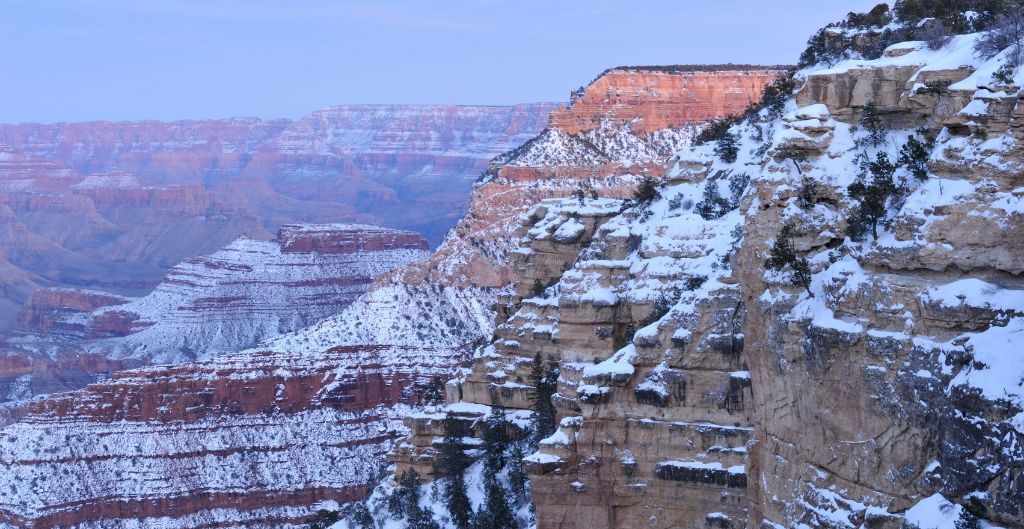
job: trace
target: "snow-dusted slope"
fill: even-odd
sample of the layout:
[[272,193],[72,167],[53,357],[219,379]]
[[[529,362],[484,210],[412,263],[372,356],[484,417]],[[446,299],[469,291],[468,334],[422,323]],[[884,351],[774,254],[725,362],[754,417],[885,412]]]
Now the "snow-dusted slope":
[[[169,270],[165,279],[152,293],[138,299],[118,299],[93,310],[67,311],[62,306],[50,307],[60,320],[58,324],[47,321],[46,325],[27,320],[27,331],[38,333],[13,340],[13,344],[43,350],[55,339],[57,346],[118,359],[129,359],[143,363],[168,363],[210,358],[226,352],[244,349],[276,335],[304,327],[338,312],[362,294],[376,275],[427,258],[426,242],[416,234],[372,226],[370,225],[288,225],[282,228],[277,240],[265,241],[242,238],[211,255],[191,258]],[[45,301],[40,298],[33,308],[36,313],[46,313]],[[52,333],[50,327],[59,327],[68,331],[64,337]],[[52,302],[67,304],[67,295]]]
[[[422,385],[434,376],[449,376],[469,359],[475,344],[493,334],[493,301],[499,290],[514,281],[517,273],[507,264],[508,252],[519,245],[514,233],[534,205],[548,198],[595,193],[611,197],[628,197],[643,174],[661,174],[661,160],[633,164],[620,157],[621,163],[500,166],[494,167],[498,177],[475,188],[469,213],[429,260],[379,276],[369,291],[339,313],[246,350],[205,361],[121,372],[80,392],[39,400],[22,420],[0,432],[0,446],[9,446],[0,465],[0,479],[28,474],[41,480],[76,473],[70,490],[32,489],[1,507],[3,516],[20,524],[51,522],[86,527],[126,524],[138,518],[167,527],[209,527],[238,524],[260,527],[294,527],[323,500],[347,501],[366,491],[372,460],[381,461],[381,449],[394,443],[391,419],[404,412],[395,403],[418,403],[424,394]],[[701,108],[702,115],[671,123],[645,118],[642,127],[635,121],[649,91],[639,89],[632,105],[594,106],[614,127],[601,129],[611,135],[629,134],[647,138],[649,147],[670,151],[685,137],[675,129],[716,116],[714,103]],[[46,437],[46,432],[72,430],[82,433],[66,442],[73,457],[47,444],[39,451],[20,441]],[[128,439],[160,439],[165,456],[143,451],[145,458],[138,457]],[[181,288],[204,281],[210,270],[201,262],[187,268]],[[756,97],[759,87],[737,92],[740,108]],[[612,139],[601,145],[603,159],[612,159],[618,143]],[[234,278],[250,274],[233,266],[213,269]],[[769,71],[749,75],[751,82],[764,84],[777,72]],[[210,452],[194,448],[203,439],[217,440]],[[619,206],[613,199],[597,199],[608,212]],[[239,285],[212,283],[231,294]],[[661,95],[684,97],[683,87]],[[268,263],[276,262],[273,255],[257,252]],[[638,125],[628,133],[622,123]],[[158,322],[140,333],[162,327]],[[574,237],[568,227],[561,236]],[[177,308],[165,314],[178,317]]]
[[[560,375],[554,397],[560,427],[526,458],[539,528],[582,529],[625,527],[918,527],[925,529],[967,527],[976,516],[980,527],[1024,527],[1019,470],[1024,463],[1024,362],[1020,339],[1024,325],[1024,128],[1023,73],[1000,79],[1007,52],[982,61],[972,51],[979,34],[955,36],[936,50],[916,41],[893,45],[876,60],[853,59],[797,72],[795,97],[782,95],[778,109],[748,116],[730,129],[737,157],[726,162],[727,138],[677,153],[656,198],[605,219],[588,212],[588,200],[546,201],[529,220],[510,262],[520,279],[502,304],[494,341],[480,351],[471,370],[448,387],[454,410],[494,404],[523,409],[530,407],[532,358],[559,359]],[[415,434],[391,453],[400,470],[415,468],[424,473],[438,457],[439,426],[410,417]],[[881,194],[881,208],[871,209],[864,185]],[[879,216],[874,236],[869,214]]]

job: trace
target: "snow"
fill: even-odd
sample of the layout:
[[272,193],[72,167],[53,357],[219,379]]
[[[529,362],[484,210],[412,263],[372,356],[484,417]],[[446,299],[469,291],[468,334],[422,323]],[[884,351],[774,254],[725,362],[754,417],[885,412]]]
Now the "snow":
[[831,115],[826,105],[822,103],[817,103],[798,108],[793,114],[798,120],[807,120],[826,121],[831,119]]
[[[144,357],[157,364],[192,359],[182,351],[193,351],[201,360],[256,345],[262,341],[269,341],[286,332],[306,328],[338,312],[365,292],[372,278],[398,267],[425,259],[430,252],[417,249],[390,249],[345,254],[282,251],[282,243],[242,237],[212,255],[190,258],[170,269],[165,278],[150,294],[116,306],[98,309],[92,316],[101,318],[123,313],[132,315],[134,333],[124,337],[94,340],[84,343],[86,349],[118,358]],[[349,234],[363,227],[356,225],[293,225],[282,231],[292,237],[299,231]],[[371,232],[378,235],[382,232],[407,233],[372,226]]]
[[1014,290],[1004,289],[992,283],[976,278],[967,278],[936,286],[931,287],[920,296],[926,301],[936,302],[942,306],[951,308],[960,306],[981,307],[998,310],[1024,312],[1024,290]]
[[554,455],[538,452],[537,452],[524,458],[524,462],[530,462],[540,464],[558,464],[565,461],[561,458]]
[[616,353],[611,357],[599,363],[586,366],[583,370],[584,376],[588,378],[611,376],[619,375],[630,376],[635,372],[635,368],[631,362],[636,358],[636,349],[633,344],[629,344]]
[[956,529],[955,524],[964,508],[950,502],[939,494],[934,494],[919,501],[905,513],[905,520],[921,529]]
[[1024,350],[1021,345],[1024,341],[1024,317],[1014,317],[1004,326],[993,326],[982,332],[965,334],[966,340],[963,345],[973,352],[974,362],[982,364],[981,368],[968,367],[959,372],[950,383],[951,387],[963,384],[979,389],[984,397],[990,400],[1000,400],[1007,399],[1024,409]]
[[553,236],[556,241],[565,241],[574,240],[580,237],[586,230],[586,226],[573,217],[567,220],[554,232]]

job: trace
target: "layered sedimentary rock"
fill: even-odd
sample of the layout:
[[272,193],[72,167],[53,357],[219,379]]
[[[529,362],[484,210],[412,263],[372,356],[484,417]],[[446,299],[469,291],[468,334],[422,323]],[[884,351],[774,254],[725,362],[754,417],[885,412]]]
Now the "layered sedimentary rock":
[[83,291],[45,290],[37,291],[21,314],[21,330],[29,335],[11,342],[42,351],[55,342],[56,346],[116,358],[127,358],[137,363],[185,361],[243,349],[282,333],[298,329],[338,312],[362,294],[378,274],[427,258],[427,242],[416,233],[364,225],[284,225],[273,242],[242,238],[211,255],[191,258],[170,269],[158,288],[144,297],[133,299]]
[[[664,159],[689,143],[707,120],[740,112],[760,96],[761,90],[782,72],[781,68],[751,66],[745,69],[716,70],[712,67],[663,67],[613,68],[603,73],[574,97],[569,105],[553,113],[548,128],[526,143],[494,159],[482,183],[475,187],[470,210],[424,268],[438,271],[441,277],[458,283],[500,288],[514,279],[505,256],[516,246],[512,232],[529,209],[544,199],[576,195],[624,198],[630,196],[636,181],[642,176],[658,176],[664,173]],[[423,277],[424,269],[406,277]],[[607,96],[610,89],[619,96]]]
[[[472,426],[495,404],[521,410],[530,407],[532,359],[556,359],[560,370],[554,402],[560,427],[526,458],[538,528],[649,527],[818,527],[945,528],[978,515],[1001,527],[1024,527],[1021,464],[1024,363],[1018,337],[1024,325],[1022,164],[1021,73],[1010,82],[993,76],[1006,56],[980,61],[971,52],[976,35],[965,35],[932,52],[919,42],[894,45],[877,61],[854,60],[798,73],[799,92],[778,114],[762,111],[732,129],[740,143],[736,161],[722,161],[711,144],[681,152],[669,162],[660,197],[617,213],[601,214],[598,201],[544,202],[517,232],[522,244],[509,258],[517,280],[512,293],[499,298],[496,337],[479,352],[471,370],[448,385],[456,419]],[[413,435],[390,453],[398,468],[437,473],[443,411],[408,418]],[[876,232],[850,229],[864,214],[852,184],[885,171],[896,181]],[[875,142],[864,128],[853,128],[869,100],[879,111],[883,141]],[[924,153],[908,153],[914,135]]]
[[[810,72],[796,102],[828,108],[818,118],[850,121],[860,101],[886,101],[885,119],[893,124],[892,143],[899,144],[911,132],[900,127],[925,124],[939,131],[923,181],[905,175],[907,189],[878,238],[832,251],[855,210],[845,188],[856,176],[848,125],[835,121],[835,138],[811,151],[802,175],[818,183],[812,210],[793,209],[791,191],[799,178],[787,166],[769,162],[757,182],[757,213],[749,212],[742,261],[756,265],[784,221],[800,224],[803,234],[794,245],[813,262],[815,298],[809,299],[753,265],[742,268],[741,285],[750,304],[746,354],[755,386],[758,433],[751,452],[752,520],[769,523],[839,526],[860,523],[897,527],[902,520],[933,528],[932,515],[954,518],[965,509],[1011,528],[1024,525],[1024,496],[1020,484],[1021,401],[1019,333],[1022,295],[1020,239],[1024,225],[1020,197],[1022,152],[1019,133],[1020,75],[1010,84],[991,78],[1002,58],[980,61],[968,52],[978,35],[956,36],[940,53],[928,52],[920,42],[894,46],[880,61],[839,65],[825,72]],[[886,77],[893,61],[914,66],[894,83],[862,83],[858,79]],[[947,88],[931,94],[918,90],[925,79],[943,79]]]
[[86,389],[34,403],[19,422],[0,431],[0,470],[5,486],[0,498],[0,524],[9,527],[147,527],[156,524],[179,527],[301,527],[313,504],[355,501],[365,495],[367,484],[374,479],[380,458],[403,429],[399,419],[417,399],[415,388],[461,361],[445,352],[382,346],[374,348],[338,346],[313,356],[261,351],[223,356],[213,361],[121,372]]
[[[469,213],[430,260],[382,275],[366,293],[336,315],[297,331],[284,334],[249,351],[168,368],[127,371],[81,392],[34,402],[30,414],[4,430],[10,451],[3,458],[6,475],[28,472],[41,476],[64,475],[81,466],[83,460],[97,461],[78,473],[70,496],[39,488],[3,506],[14,525],[80,524],[84,527],[134,523],[127,518],[174,527],[199,527],[248,523],[259,528],[295,525],[321,501],[352,499],[369,481],[368,466],[394,444],[392,438],[380,433],[381,426],[407,432],[398,422],[374,417],[398,418],[399,411],[376,411],[373,400],[357,397],[379,382],[358,383],[363,373],[372,378],[379,362],[421,383],[434,375],[450,375],[493,330],[496,288],[509,284],[519,273],[506,263],[509,252],[519,245],[513,234],[531,207],[545,199],[579,194],[567,203],[587,202],[593,209],[590,230],[614,213],[620,205],[615,199],[590,196],[628,197],[647,166],[622,162],[611,172],[606,161],[620,155],[608,150],[587,151],[596,158],[565,159],[559,151],[564,132],[552,137],[550,130],[527,148],[503,157],[492,168],[489,179],[475,188]],[[647,152],[670,152],[687,143],[699,121],[639,137],[629,129],[630,117],[611,114],[592,135],[607,144],[640,146]],[[45,457],[45,449],[35,454],[22,439],[35,439],[73,424],[84,433],[67,444],[87,456]],[[132,447],[104,441],[113,438],[169,436],[167,458],[142,444],[148,471],[116,473],[109,464],[142,470]],[[316,228],[299,232],[281,231],[282,246],[293,249],[344,248],[349,245],[322,240]],[[351,402],[374,428],[351,430],[352,416],[334,409],[339,403]],[[557,236],[573,249],[592,234],[576,233],[568,227]],[[214,453],[200,452],[194,447],[200,434],[218,439]],[[199,458],[210,468],[208,480],[195,471]],[[347,389],[336,401],[328,398],[335,387]],[[402,396],[415,402],[417,393],[414,387]],[[321,122],[311,121],[310,130],[325,131]],[[553,179],[559,167],[573,169]],[[370,448],[352,454],[362,441]],[[110,307],[100,312],[110,314],[124,307]],[[654,154],[643,160],[659,166]],[[746,96],[753,101],[758,95],[756,89]]]
[[[269,240],[281,225],[297,222],[360,222],[415,229],[435,244],[465,211],[470,187],[492,157],[526,141],[546,124],[552,103],[511,106],[346,106],[319,110],[297,121],[246,119],[186,121],[166,123],[151,121],[0,125],[0,235],[0,244],[11,262],[43,285],[107,290],[135,296],[153,289],[168,268],[188,257],[213,252],[242,235]],[[27,292],[13,289],[4,292],[4,310],[0,311],[0,333],[12,328],[18,310],[10,308],[27,300]]]
[[614,68],[604,72],[590,84],[572,93],[572,106],[552,112],[550,126],[571,135],[584,133],[599,127],[601,122],[610,118],[619,124],[629,122],[631,131],[640,136],[724,116],[742,113],[751,102],[751,94],[758,94],[785,66],[771,67],[748,65],[711,66],[705,65],[686,66],[626,67]]
[[[684,174],[676,167],[662,199],[641,209],[623,211],[619,201],[544,201],[521,226],[522,245],[510,255],[519,279],[512,294],[499,298],[498,325],[493,343],[482,351],[471,372],[450,385],[449,396],[480,405],[476,421],[493,405],[522,410],[530,409],[531,373],[535,357],[557,362],[561,373],[554,401],[560,425],[555,435],[541,441],[539,452],[525,458],[540,527],[608,527],[743,526],[746,514],[746,445],[752,436],[750,375],[742,361],[744,312],[738,286],[730,280],[728,263],[741,217],[735,210],[711,222],[695,213],[705,184],[726,187],[730,175]],[[424,440],[442,436],[441,423],[415,416],[406,422],[416,435],[390,454],[399,472],[410,467],[428,475],[437,469],[437,445]],[[742,193],[744,180],[737,174],[735,187]]]

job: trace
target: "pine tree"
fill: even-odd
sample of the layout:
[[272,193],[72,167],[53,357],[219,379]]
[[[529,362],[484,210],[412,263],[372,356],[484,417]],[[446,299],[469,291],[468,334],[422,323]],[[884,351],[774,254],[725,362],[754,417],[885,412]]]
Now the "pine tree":
[[402,473],[399,479],[398,487],[395,491],[388,499],[388,508],[393,517],[403,517],[411,520],[419,514],[420,508],[419,509],[421,479],[419,473],[414,469],[409,469]]
[[520,443],[516,443],[513,448],[509,456],[508,466],[508,478],[511,491],[517,502],[524,501],[526,498],[528,480],[522,466],[522,461],[525,456],[524,452]]
[[934,144],[933,142],[923,142],[917,139],[916,136],[911,136],[902,147],[897,162],[900,165],[906,167],[913,176],[922,182],[928,178],[928,171],[927,162]]
[[508,501],[507,492],[496,477],[490,477],[485,480],[486,494],[485,502],[481,507],[476,520],[475,529],[519,529],[515,515]]
[[813,294],[810,289],[811,275],[809,261],[804,257],[798,256],[791,240],[800,235],[791,222],[787,222],[783,226],[772,247],[769,258],[765,262],[765,267],[773,270],[780,271],[789,267],[791,274],[791,283],[795,286],[802,286],[812,298]]
[[506,433],[506,418],[504,409],[500,404],[496,404],[491,407],[490,412],[485,421],[483,438],[485,457],[484,463],[486,474],[495,475],[505,466],[505,456],[504,451],[508,441]]
[[457,422],[449,411],[444,420],[444,437],[442,443],[440,456],[442,481],[444,489],[444,501],[455,524],[459,529],[469,529],[472,516],[472,506],[467,494],[467,487],[465,481],[465,471],[469,465],[469,459],[465,454]]
[[435,405],[442,402],[444,399],[444,381],[438,376],[434,376],[428,383],[423,386],[422,391],[422,400],[424,405]]
[[360,529],[374,529],[374,520],[372,515],[364,502],[360,502],[355,505],[352,516],[352,519],[354,526]]
[[729,181],[729,189],[730,193],[729,208],[734,209],[738,208],[743,194],[750,182],[750,176],[746,172],[742,173],[735,173],[730,176]]
[[551,399],[556,391],[558,374],[557,364],[551,365],[550,360],[546,368],[538,351],[533,361],[529,381],[532,387],[530,394],[531,408],[534,414],[536,440],[538,441],[551,435],[556,429],[556,413]]
[[802,172],[800,164],[807,161],[809,158],[807,151],[803,149],[791,146],[786,146],[778,150],[776,155],[778,160],[789,160],[793,162],[798,174],[802,176]]
[[737,159],[739,148],[739,140],[736,134],[729,132],[716,142],[716,146],[714,150],[715,154],[725,163],[734,163]]
[[324,509],[320,509],[313,516],[306,519],[306,525],[307,529],[326,529],[335,523],[340,520],[340,514],[335,511],[329,511]]
[[728,201],[722,197],[719,191],[717,182],[713,180],[708,180],[705,185],[703,196],[702,200],[695,207],[694,211],[706,220],[712,220],[720,218],[730,211],[730,205]]
[[868,101],[861,107],[859,123],[868,133],[869,142],[876,147],[882,145],[885,141],[887,131],[878,113],[876,105],[873,101]]
[[955,529],[981,529],[981,525],[979,517],[976,516],[964,509],[962,509],[958,518],[955,523]]
[[848,232],[853,240],[861,240],[870,227],[873,238],[878,239],[877,226],[886,213],[888,199],[896,193],[897,189],[893,179],[896,168],[889,160],[886,153],[882,152],[877,154],[876,159],[868,163],[868,170],[870,177],[862,175],[852,184],[848,188],[849,195],[859,201],[859,206],[853,217],[849,219]]
[[814,208],[815,200],[818,188],[817,184],[814,180],[804,177],[797,195],[797,203],[800,208],[804,210],[809,210]]
[[409,525],[410,529],[441,529],[440,524],[434,520],[430,512],[417,507],[416,512],[410,519]]
[[659,196],[658,187],[657,189],[658,182],[656,179],[650,176],[644,176],[634,193],[633,199],[638,203],[644,205],[648,204],[654,200]]

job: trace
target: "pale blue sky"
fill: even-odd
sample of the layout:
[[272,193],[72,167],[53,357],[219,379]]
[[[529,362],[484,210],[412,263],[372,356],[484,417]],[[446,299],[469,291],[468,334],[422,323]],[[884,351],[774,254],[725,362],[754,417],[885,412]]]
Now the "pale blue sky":
[[320,106],[351,103],[434,103],[501,104],[535,101],[564,101],[570,88],[584,84],[602,70],[615,65],[699,63],[793,63],[812,31],[852,10],[868,10],[876,1],[791,0],[785,1],[735,0],[700,1],[466,0],[327,1],[323,0],[3,0],[0,4],[0,122],[195,118],[245,116],[294,118]]

